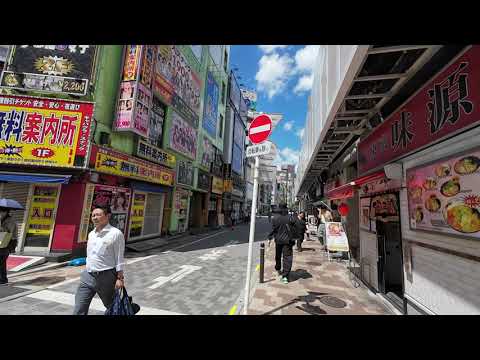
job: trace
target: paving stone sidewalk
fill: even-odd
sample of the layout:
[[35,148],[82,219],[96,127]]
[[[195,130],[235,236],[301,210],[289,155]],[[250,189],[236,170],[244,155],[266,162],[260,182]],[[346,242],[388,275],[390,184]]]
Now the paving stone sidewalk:
[[345,262],[328,261],[327,257],[319,241],[303,241],[303,252],[294,251],[294,256],[290,282],[286,284],[282,284],[274,268],[275,262],[275,245],[273,240],[270,245],[266,241],[265,268],[264,283],[257,286],[248,310],[248,315],[393,315],[377,297],[362,286],[355,288],[350,280]]

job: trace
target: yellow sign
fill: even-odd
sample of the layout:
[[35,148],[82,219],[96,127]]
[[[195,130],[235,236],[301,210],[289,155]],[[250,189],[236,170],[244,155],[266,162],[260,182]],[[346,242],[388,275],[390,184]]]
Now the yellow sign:
[[79,243],[87,241],[88,237],[90,220],[90,216],[91,210],[94,194],[95,184],[86,184],[86,191],[85,198],[83,206],[81,222],[78,241]]
[[55,209],[58,192],[58,186],[43,186],[35,185],[33,198],[31,202],[27,226],[27,236],[32,235],[50,235],[53,229]]
[[93,112],[93,103],[42,98],[4,95],[0,95],[0,163],[45,166],[67,167],[84,166],[89,142],[90,125]]
[[233,180],[224,180],[224,192],[230,192],[230,194],[233,190]]
[[92,156],[96,151],[96,159],[94,169],[97,171],[124,177],[137,179],[153,183],[170,186],[173,186],[174,182],[174,172],[171,170],[155,164],[109,149],[95,146],[92,152]]
[[175,168],[176,160],[175,156],[169,153],[142,140],[138,140],[137,156],[151,161],[171,168]]
[[224,184],[223,179],[213,176],[212,179],[212,188],[211,192],[214,193],[219,194],[223,194],[224,190]]
[[144,222],[144,214],[145,210],[146,198],[147,194],[142,192],[135,192],[134,195],[133,206],[132,204],[130,219],[130,238],[137,237],[142,235],[143,226]]

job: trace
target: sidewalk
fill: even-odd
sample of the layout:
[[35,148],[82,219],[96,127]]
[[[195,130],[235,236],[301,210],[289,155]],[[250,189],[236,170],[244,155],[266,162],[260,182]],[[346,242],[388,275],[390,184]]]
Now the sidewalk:
[[273,240],[270,245],[265,242],[265,272],[263,284],[257,284],[248,312],[249,315],[380,315],[393,315],[379,299],[362,285],[355,289],[349,278],[347,267],[344,262],[329,262],[318,241],[303,241],[303,252],[299,253],[294,249],[294,255],[290,283],[282,284],[274,268],[275,262],[275,245]]

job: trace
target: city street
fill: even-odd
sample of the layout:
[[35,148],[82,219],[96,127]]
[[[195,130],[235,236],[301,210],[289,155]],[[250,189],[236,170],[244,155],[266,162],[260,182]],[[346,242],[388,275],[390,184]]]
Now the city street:
[[[212,234],[205,234],[197,239],[170,249],[154,250],[141,253],[126,253],[127,266],[125,272],[127,292],[141,307],[140,314],[168,315],[237,314],[242,310],[247,260],[249,224],[239,224],[233,231],[228,227]],[[79,282],[79,273],[85,266],[71,268],[63,268],[10,279],[14,286],[12,291],[24,292],[23,296],[7,301],[0,299],[0,314],[68,315],[72,313],[74,302],[74,295]],[[252,267],[252,284],[258,281],[259,242],[265,239],[271,228],[267,218],[257,218],[257,222]],[[92,302],[90,314],[102,315],[105,309],[97,295]]]

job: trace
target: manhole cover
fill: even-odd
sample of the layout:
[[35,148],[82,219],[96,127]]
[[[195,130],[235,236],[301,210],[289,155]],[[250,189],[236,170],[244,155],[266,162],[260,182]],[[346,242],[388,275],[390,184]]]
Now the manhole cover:
[[319,299],[320,302],[330,307],[337,308],[343,308],[347,306],[346,302],[338,298],[331,296],[324,296]]

